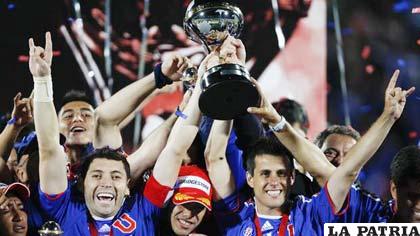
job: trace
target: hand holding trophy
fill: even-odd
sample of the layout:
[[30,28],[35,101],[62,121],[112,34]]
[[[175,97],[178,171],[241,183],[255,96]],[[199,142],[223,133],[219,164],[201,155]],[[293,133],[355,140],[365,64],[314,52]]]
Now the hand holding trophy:
[[251,81],[249,73],[244,66],[245,56],[245,50],[240,40],[234,39],[239,37],[243,28],[244,22],[243,15],[240,9],[225,0],[194,0],[189,5],[186,12],[184,20],[184,28],[188,36],[194,41],[203,45],[208,53],[213,53],[218,56],[218,63],[210,63],[201,81],[202,93],[200,96],[199,103],[200,110],[206,115],[214,119],[225,120],[232,119],[241,114],[245,114],[247,107],[258,106],[260,98],[257,90]]

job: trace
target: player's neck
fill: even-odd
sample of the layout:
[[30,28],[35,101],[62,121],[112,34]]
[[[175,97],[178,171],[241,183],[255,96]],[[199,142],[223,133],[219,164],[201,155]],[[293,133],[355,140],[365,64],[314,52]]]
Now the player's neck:
[[71,164],[74,164],[79,162],[81,158],[82,153],[83,153],[86,148],[86,145],[66,145],[66,152],[69,160]]
[[268,218],[264,216],[268,216],[270,218],[274,216],[274,217],[278,217],[282,216],[282,212],[279,206],[274,208],[265,206],[262,204],[255,198],[256,210],[256,212],[258,216],[259,217]]

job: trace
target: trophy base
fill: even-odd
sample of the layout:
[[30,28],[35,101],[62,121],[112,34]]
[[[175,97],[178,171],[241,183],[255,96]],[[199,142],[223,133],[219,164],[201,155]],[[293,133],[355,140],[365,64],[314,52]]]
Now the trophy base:
[[254,84],[250,80],[249,74],[243,66],[235,64],[222,64],[211,68],[204,74],[201,84],[202,88],[202,93],[199,99],[199,108],[203,114],[217,120],[226,120],[233,119],[238,116],[247,113],[246,109],[249,107],[259,106],[260,98],[259,94]]

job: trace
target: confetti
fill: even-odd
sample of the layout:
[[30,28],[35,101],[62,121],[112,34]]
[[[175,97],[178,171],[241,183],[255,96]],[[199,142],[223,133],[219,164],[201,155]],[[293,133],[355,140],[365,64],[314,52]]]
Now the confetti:
[[397,62],[398,66],[401,67],[405,67],[406,63],[405,60],[401,59],[398,59]]
[[364,59],[366,59],[370,56],[371,52],[371,47],[369,45],[365,45],[362,50],[361,53],[361,57]]
[[18,57],[18,61],[21,62],[28,62],[29,60],[29,56],[23,55],[19,55]]
[[412,139],[417,138],[418,137],[418,133],[415,131],[410,131],[408,134],[409,138]]
[[369,64],[370,65],[366,65],[365,69],[366,73],[371,74],[373,73],[375,69],[374,66]]

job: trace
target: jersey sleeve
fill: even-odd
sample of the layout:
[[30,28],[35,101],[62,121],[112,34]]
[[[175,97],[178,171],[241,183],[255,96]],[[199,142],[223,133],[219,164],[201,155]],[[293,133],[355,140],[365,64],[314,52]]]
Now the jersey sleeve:
[[70,185],[69,183],[67,188],[63,193],[51,195],[45,193],[41,190],[40,186],[38,186],[39,198],[39,202],[41,210],[47,214],[50,217],[58,221],[61,221],[66,218],[65,213],[66,215],[66,210],[71,200],[71,194]]
[[387,203],[383,202],[380,198],[371,193],[367,192],[357,185],[353,185],[351,188],[350,193],[349,210],[344,214],[340,217],[339,221],[343,223],[378,223],[387,222],[394,216],[393,206],[393,202]]
[[314,195],[310,198],[299,196],[296,204],[295,213],[297,215],[301,215],[305,221],[317,222],[322,225],[325,223],[331,223],[336,222],[339,217],[347,213],[349,206],[350,194],[348,194],[346,199],[341,209],[337,211],[331,198],[328,191],[327,184],[326,184],[319,193]]
[[145,198],[151,203],[155,206],[159,208],[163,208],[166,202],[171,198],[173,193],[173,189],[170,187],[162,185],[155,179],[153,175],[151,175],[147,182],[143,193]]

